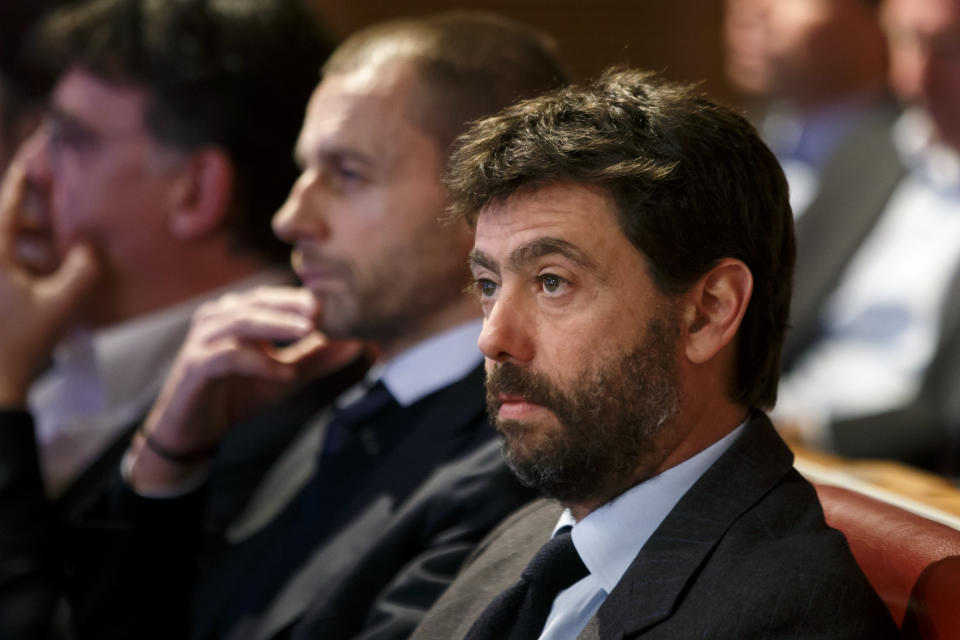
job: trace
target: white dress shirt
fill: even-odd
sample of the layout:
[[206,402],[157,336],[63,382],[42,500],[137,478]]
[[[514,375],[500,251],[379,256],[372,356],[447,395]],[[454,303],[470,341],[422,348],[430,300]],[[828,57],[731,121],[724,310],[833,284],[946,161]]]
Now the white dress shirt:
[[[482,356],[477,345],[482,326],[482,320],[477,319],[430,337],[399,354],[389,361],[372,367],[365,377],[367,388],[380,379],[401,406],[409,406],[424,397],[461,379],[480,364]],[[349,398],[345,395],[338,399],[340,406]]]
[[188,329],[192,313],[202,303],[226,293],[264,284],[279,284],[290,280],[284,272],[270,270],[263,272],[185,302],[96,331],[76,327],[54,350],[52,366],[34,382],[28,393],[28,406],[35,420],[36,433],[47,490],[51,496],[58,496],[81,474],[83,470],[114,442],[121,432],[146,412],[158,394],[167,373]]
[[572,525],[572,539],[577,552],[589,571],[589,575],[557,595],[539,640],[574,640],[599,609],[647,541],[685,494],[731,445],[745,427],[743,423],[714,444],[694,456],[629,490],[611,502],[595,510],[578,523],[568,509],[564,511],[554,529],[554,535],[561,528]]

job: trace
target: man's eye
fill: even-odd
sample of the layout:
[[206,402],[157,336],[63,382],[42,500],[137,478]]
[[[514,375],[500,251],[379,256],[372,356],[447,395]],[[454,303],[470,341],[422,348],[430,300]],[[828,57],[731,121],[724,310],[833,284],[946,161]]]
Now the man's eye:
[[336,159],[331,166],[333,178],[340,184],[355,184],[365,179],[365,175],[363,169],[356,166],[356,163]]
[[362,175],[358,172],[342,166],[337,168],[338,178],[342,181],[355,181],[361,179]]
[[487,298],[492,297],[496,292],[497,284],[488,279],[478,279],[476,282],[476,286],[481,296]]
[[50,145],[55,148],[68,148],[76,150],[82,150],[94,147],[96,142],[95,136],[77,127],[54,120],[47,123],[47,134]]
[[540,285],[543,291],[547,293],[557,293],[561,291],[566,283],[566,281],[561,277],[550,274],[545,274],[538,277]]

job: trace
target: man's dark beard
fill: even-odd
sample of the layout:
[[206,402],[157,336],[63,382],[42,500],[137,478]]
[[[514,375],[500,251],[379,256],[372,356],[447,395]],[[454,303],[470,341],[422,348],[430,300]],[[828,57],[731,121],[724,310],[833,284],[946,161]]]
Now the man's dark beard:
[[[487,405],[494,424],[504,437],[503,452],[508,465],[521,482],[540,491],[543,495],[568,504],[595,502],[602,504],[649,477],[662,460],[663,454],[657,447],[657,437],[678,412],[681,398],[674,365],[676,334],[668,331],[663,323],[655,320],[648,325],[644,342],[632,353],[598,370],[588,371],[572,389],[560,389],[542,374],[524,370],[510,363],[499,365],[487,375]],[[502,393],[522,396],[527,400],[549,409],[560,423],[536,449],[530,449],[533,440],[529,432],[544,426],[511,420],[500,420],[496,417],[501,403],[496,396]]]

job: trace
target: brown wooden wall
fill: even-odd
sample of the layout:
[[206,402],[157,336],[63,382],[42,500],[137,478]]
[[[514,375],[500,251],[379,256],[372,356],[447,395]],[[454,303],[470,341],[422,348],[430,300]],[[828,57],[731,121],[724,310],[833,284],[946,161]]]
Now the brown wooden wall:
[[453,8],[493,10],[539,27],[555,36],[577,79],[589,78],[610,64],[623,63],[658,70],[677,80],[704,81],[706,89],[715,99],[733,103],[736,98],[723,79],[720,33],[723,0],[513,0],[480,0],[456,2],[437,0],[406,0],[390,2],[379,0],[310,0],[334,36],[343,37],[356,29],[378,20],[403,15],[415,15]]

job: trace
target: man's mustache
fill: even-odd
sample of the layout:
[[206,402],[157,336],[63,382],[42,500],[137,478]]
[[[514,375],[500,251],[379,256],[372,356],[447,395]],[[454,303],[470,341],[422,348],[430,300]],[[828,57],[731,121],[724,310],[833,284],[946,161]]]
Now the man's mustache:
[[510,363],[504,363],[487,372],[486,381],[487,403],[492,415],[496,414],[502,404],[498,396],[502,394],[520,396],[532,403],[540,405],[553,411],[558,411],[560,403],[551,383],[544,375],[530,371],[526,371]]
[[348,279],[352,276],[352,266],[348,261],[331,257],[323,252],[310,247],[295,246],[292,250],[292,261],[295,268],[300,267],[309,272],[323,272],[333,277]]

